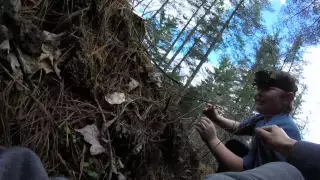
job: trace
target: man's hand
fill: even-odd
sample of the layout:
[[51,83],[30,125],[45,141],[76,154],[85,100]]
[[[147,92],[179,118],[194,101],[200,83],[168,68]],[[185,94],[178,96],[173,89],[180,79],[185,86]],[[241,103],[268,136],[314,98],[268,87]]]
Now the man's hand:
[[283,129],[275,125],[271,125],[273,126],[268,126],[256,129],[257,132],[260,136],[267,147],[280,153],[285,156],[291,155],[290,154],[293,146],[297,141],[293,139],[292,139],[287,135]]
[[220,116],[216,110],[214,106],[215,105],[209,104],[208,103],[203,111],[203,114],[207,116],[207,117],[213,121],[219,121],[219,116]]
[[196,128],[203,140],[206,144],[214,156],[215,156],[217,160],[225,165],[229,171],[243,171],[243,159],[236,155],[232,152],[217,138],[217,134],[216,129],[212,121],[206,118],[202,118],[202,119],[196,126]]
[[202,118],[197,125],[196,123],[196,129],[200,135],[204,142],[209,143],[218,143],[219,141],[219,139],[217,137],[216,129],[213,123],[213,122],[206,118]]

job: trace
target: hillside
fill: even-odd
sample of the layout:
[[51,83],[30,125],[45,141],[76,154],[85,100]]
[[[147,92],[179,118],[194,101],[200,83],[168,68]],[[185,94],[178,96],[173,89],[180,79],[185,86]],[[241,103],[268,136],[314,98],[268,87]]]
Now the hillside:
[[0,68],[0,117],[1,121],[0,142],[2,146],[25,146],[36,152],[42,161],[49,175],[62,175],[71,179],[198,179],[198,171],[199,161],[195,150],[189,141],[183,127],[181,116],[174,102],[178,97],[168,91],[166,80],[155,68],[142,42],[145,35],[145,22],[133,12],[129,2],[125,0],[91,0],[71,1],[57,0],[53,1],[41,0],[4,0],[1,5]]

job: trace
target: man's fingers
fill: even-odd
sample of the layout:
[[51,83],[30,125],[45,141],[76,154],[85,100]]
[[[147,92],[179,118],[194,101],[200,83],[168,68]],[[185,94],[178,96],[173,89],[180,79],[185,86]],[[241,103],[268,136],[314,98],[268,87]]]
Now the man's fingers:
[[197,125],[201,128],[205,128],[205,126],[201,120]]
[[[262,137],[265,138],[270,136],[271,134],[271,133],[263,128],[256,128],[257,133]],[[268,127],[267,129],[269,129]]]
[[203,119],[208,125],[212,124],[212,121],[211,120],[207,118],[203,118]]
[[263,129],[269,132],[273,132],[275,129],[279,128],[279,127],[275,125],[270,125],[272,126],[268,126],[260,127]]
[[198,131],[200,131],[202,128],[197,125],[196,124],[195,129]]
[[195,128],[198,132],[203,132],[203,128],[198,125],[196,125]]
[[211,104],[207,104],[204,109],[206,111],[215,109],[213,108],[215,107]]

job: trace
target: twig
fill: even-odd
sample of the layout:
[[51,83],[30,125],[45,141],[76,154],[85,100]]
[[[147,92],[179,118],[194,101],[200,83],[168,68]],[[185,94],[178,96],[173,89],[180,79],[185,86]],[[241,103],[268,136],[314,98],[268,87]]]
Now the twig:
[[[106,136],[107,140],[105,141],[108,145],[108,151],[109,161],[109,165],[108,180],[111,180],[112,176],[113,163],[112,162],[113,155],[112,154],[112,148],[110,139],[110,134],[108,128],[103,128],[103,130],[101,134],[102,134],[102,138],[104,138],[104,134],[106,133],[107,137]],[[103,127],[106,122],[107,124],[106,119],[100,104],[97,99],[96,94],[96,90],[94,93],[94,98],[101,114],[103,121]]]
[[25,66],[23,58],[19,49],[15,42],[11,40],[12,41],[10,41],[13,48],[13,50],[17,58],[20,65],[20,68],[23,75],[24,80],[28,83],[31,89],[33,90],[35,86],[31,81],[28,76],[25,70]]

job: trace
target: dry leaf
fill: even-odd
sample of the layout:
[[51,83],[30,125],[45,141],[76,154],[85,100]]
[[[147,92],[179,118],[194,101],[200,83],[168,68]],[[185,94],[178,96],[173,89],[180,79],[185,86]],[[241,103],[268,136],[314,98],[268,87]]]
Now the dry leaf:
[[125,97],[124,93],[121,93],[115,92],[111,94],[110,94],[106,96],[105,95],[105,100],[110,104],[123,104],[121,103],[125,102]]
[[118,176],[118,180],[126,180],[126,177],[122,174],[120,173]]
[[13,7],[14,12],[18,12],[21,8],[21,1],[19,0],[10,0],[10,2]]
[[47,42],[59,42],[61,40],[65,33],[56,34],[48,32],[49,31],[43,31],[42,37],[43,35],[43,40]]
[[75,129],[75,131],[80,132],[83,136],[85,141],[91,144],[92,145],[90,148],[90,154],[93,155],[97,155],[105,152],[106,151],[104,147],[102,146],[98,140],[98,138],[100,135],[100,133],[96,125],[92,124],[93,125],[88,125],[81,129]]
[[60,69],[56,66],[58,65],[58,61],[57,61],[61,55],[61,51],[60,50],[48,45],[44,45],[44,43],[41,48],[43,53],[42,52],[39,58],[39,64],[40,68],[44,70],[47,74],[53,72],[55,72],[58,77],[61,78],[60,73]]
[[133,150],[133,153],[136,155],[137,154],[141,151],[143,146],[143,142],[139,142],[141,143],[137,144]]
[[11,53],[7,55],[7,61],[10,63],[11,69],[13,73],[14,74],[18,74],[20,71],[20,65],[15,55]]
[[0,25],[0,42],[1,42],[0,46],[0,50],[8,52],[6,53],[9,54],[10,49],[9,36],[9,32],[7,27],[3,25]]
[[129,83],[129,91],[131,91],[139,86],[139,82],[132,78],[131,77],[131,81]]
[[153,72],[154,73],[149,73],[149,77],[155,82],[158,87],[162,87],[162,74],[161,73]]
[[49,54],[44,54],[43,52],[40,56],[39,61],[40,68],[44,70],[47,74],[53,72],[54,72],[53,63],[53,56]]
[[121,169],[125,168],[124,167],[123,163],[121,162],[120,157],[117,162],[118,167]]
[[124,168],[124,166],[120,159],[121,158],[114,158],[113,156],[112,161],[112,172],[118,175],[118,180],[126,180],[126,178],[119,170]]
[[4,40],[0,45],[0,50],[6,51],[7,53],[8,54],[9,54],[10,48],[10,44],[8,39]]

